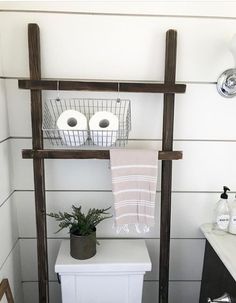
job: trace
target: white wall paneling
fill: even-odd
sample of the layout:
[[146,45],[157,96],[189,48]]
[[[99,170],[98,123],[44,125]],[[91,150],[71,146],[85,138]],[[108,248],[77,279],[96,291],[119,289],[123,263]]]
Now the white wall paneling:
[[[232,191],[235,189],[236,169],[228,169],[236,166],[236,142],[185,141],[178,141],[173,143],[175,150],[184,150],[184,158],[180,161],[174,161],[173,166],[173,185],[172,187],[174,191],[217,191],[221,190],[223,184],[228,184]],[[46,160],[46,188],[52,190],[110,190],[111,188],[111,182],[109,164],[109,160]],[[26,160],[21,158],[21,149],[31,147],[31,139],[20,140],[12,139],[13,169],[14,173],[12,178],[15,189],[25,189],[23,190],[33,189],[32,164],[32,160]],[[128,147],[133,148],[161,148],[161,142],[151,141],[131,141]],[[158,189],[160,189],[160,182],[158,182]],[[159,165],[159,177],[160,175],[160,169],[161,165]],[[21,177],[24,170],[24,178]]]
[[[14,192],[12,199],[13,199],[16,206],[17,214],[17,219],[19,231],[19,236],[20,238],[25,237],[36,237],[36,227],[35,212],[34,193],[33,191],[31,192]],[[27,222],[25,219],[27,216]]]
[[[11,155],[9,135],[10,136],[9,130],[8,111],[6,96],[5,80],[0,78],[0,244],[0,281],[5,278],[9,279],[10,286],[16,303],[23,303],[23,295],[21,283],[21,276],[20,253],[18,238],[19,237],[16,210],[12,196],[13,190],[11,182]],[[0,35],[0,76],[3,76],[2,63],[3,61],[2,42],[1,38],[2,28],[1,26]],[[3,303],[6,303],[6,298],[4,295]]]
[[[236,108],[236,103],[234,99],[229,99],[226,101],[219,95],[214,84],[188,84],[186,94],[176,95],[176,100],[174,138],[180,140],[236,140],[236,134],[234,125]],[[162,125],[162,114],[163,96],[160,94],[142,94],[120,93],[120,98],[130,98],[132,107],[132,130],[130,134],[130,139],[161,139]],[[30,107],[29,90],[19,90],[17,80],[11,80],[7,79],[6,83],[9,113],[10,135],[14,137],[18,137],[31,136],[31,126]],[[100,98],[117,98],[117,93],[60,92],[60,97],[79,98],[89,97]],[[43,94],[45,100],[49,98],[56,98],[58,93],[46,90]]]
[[[51,212],[66,211],[71,211],[71,204],[82,205],[84,211],[87,211],[89,207],[102,208],[112,206],[111,213],[113,213],[113,198],[111,192],[46,192],[47,208],[47,213]],[[34,210],[33,192],[14,192],[14,199],[17,206],[18,219],[20,231],[20,237],[36,237]],[[113,228],[113,219],[108,219],[100,223],[97,228],[97,233],[99,237],[137,237],[136,231],[129,234],[122,233],[118,236]],[[53,218],[48,217],[47,221],[48,223],[48,237],[53,238],[68,237],[68,231],[64,230],[56,234],[55,233],[58,229],[58,225]],[[157,198],[156,221],[157,227],[147,234],[147,237],[155,237],[159,236],[159,195],[158,193]],[[26,215],[29,220],[25,221]],[[139,237],[143,237],[143,235],[138,235]]]
[[[16,208],[20,242],[13,254],[20,250],[23,275],[24,303],[34,302],[37,292],[36,240],[33,188],[32,160],[22,160],[21,149],[31,148],[30,92],[18,89],[17,80],[13,77],[28,77],[27,22],[39,23],[41,34],[42,72],[44,78],[77,79],[93,79],[163,81],[164,75],[164,54],[165,32],[170,28],[175,28],[178,32],[177,82],[188,82],[186,94],[176,96],[174,136],[174,149],[183,150],[184,159],[173,163],[172,221],[171,237],[170,302],[197,303],[199,296],[204,244],[199,227],[204,222],[211,221],[213,209],[223,185],[228,185],[235,193],[236,165],[236,139],[235,122],[236,103],[234,99],[225,100],[216,91],[215,83],[219,74],[226,69],[234,66],[233,58],[228,49],[228,42],[234,33],[233,29],[236,25],[235,3],[215,1],[193,1],[188,5],[179,1],[160,1],[147,4],[139,1],[128,1],[123,4],[93,1],[73,3],[63,2],[58,3],[37,1],[33,3],[20,2],[0,2],[0,9],[10,10],[33,9],[34,12],[0,11],[1,45],[2,76],[9,78],[0,82],[0,141],[11,135],[11,139],[0,144],[0,178],[0,201],[3,201],[12,190],[16,190],[11,198],[0,209],[0,220],[9,216],[15,204]],[[46,185],[47,211],[70,210],[71,204],[80,202],[86,210],[91,207],[106,207],[112,204],[111,183],[109,161],[91,160],[46,160]],[[132,102],[132,129],[128,148],[152,148],[161,149],[162,121],[162,95],[121,93],[119,97],[130,98]],[[158,182],[156,225],[148,234],[138,236],[134,233],[117,235],[112,227],[112,220],[104,221],[98,228],[98,236],[108,238],[131,237],[145,237],[153,264],[153,271],[145,276],[143,303],[151,303],[158,302],[158,281],[160,182]],[[69,236],[64,230],[56,235],[57,225],[52,218],[48,218],[48,236],[51,302],[60,303],[60,290],[53,270],[55,259],[61,238]],[[7,252],[18,235],[18,231],[11,224],[12,219],[8,221],[9,233],[0,236],[6,240],[5,250],[0,251],[0,259],[6,258]],[[61,92],[61,97],[77,97],[116,98],[118,93]],[[48,91],[43,93],[44,99],[57,96],[56,92]],[[7,120],[4,84],[6,88],[7,107],[9,119],[9,131]],[[109,13],[100,15],[78,14],[78,12]],[[10,181],[9,162],[12,169]],[[159,165],[159,181],[161,174],[161,165]],[[12,157],[8,156],[10,148]],[[16,277],[21,274],[18,269]]]
[[5,202],[0,208],[0,237],[1,241],[0,258],[0,267],[1,267],[7,258],[9,253],[15,244],[18,238],[18,234],[17,217],[15,212],[15,208],[12,200],[11,198]]
[[0,186],[0,206],[10,194],[12,190],[11,188],[10,175],[10,156],[11,158],[10,151],[10,145],[9,140],[3,141],[5,142],[0,143],[0,181],[1,179]]
[[[218,193],[206,193],[196,192],[190,193],[174,192],[172,196],[173,205],[172,210],[172,223],[171,238],[202,238],[203,236],[200,230],[199,226],[205,222],[210,222],[212,218],[214,206],[219,197],[220,192]],[[55,191],[46,193],[47,207],[47,212],[56,212],[60,210],[65,211],[69,211],[72,204],[81,204],[84,210],[86,210],[90,207],[106,207],[112,205],[112,192],[67,192]],[[21,238],[29,238],[36,237],[36,227],[34,209],[34,192],[19,191],[14,193],[13,197],[17,210],[17,217],[19,225],[19,234]],[[115,231],[112,227],[113,223],[113,219],[107,220],[103,222],[98,226],[97,231],[99,237],[136,237],[159,238],[159,210],[160,196],[158,192],[157,196],[156,219],[156,227],[152,229],[149,233],[142,235],[138,235],[135,233],[117,235]],[[47,229],[49,238],[58,238],[68,236],[67,231],[62,231],[56,234],[54,233],[58,230],[58,226],[53,218],[48,218],[48,227]],[[185,214],[191,204],[191,211],[189,211],[187,216]],[[229,194],[230,199],[233,199],[233,194]],[[24,220],[26,216],[28,220]]]
[[7,105],[5,95],[5,80],[1,79],[0,80],[0,142],[4,140],[9,137],[9,129],[8,118]]
[[[131,0],[120,3],[119,1],[114,1],[110,2],[109,0],[103,1],[98,0],[88,1],[60,1],[55,6],[55,1],[34,1],[30,2],[26,1],[0,1],[0,10],[22,10],[47,12],[57,12],[80,13],[84,13],[88,12],[93,13],[132,14],[151,15],[167,16],[174,15],[172,16],[180,15],[180,17],[188,16],[199,17],[227,17],[225,18],[235,17],[236,4],[231,1],[227,1],[225,2],[212,0],[205,3],[200,0],[196,0],[189,2],[187,6],[185,2],[167,0],[165,1],[149,1],[147,6],[146,2]],[[211,8],[214,2],[214,9]]]
[[[11,154],[9,136],[9,130],[8,115],[5,86],[5,80],[0,79],[0,239],[1,243],[0,248],[0,281],[6,277],[9,281],[10,285],[16,303],[23,303],[23,294],[21,284],[21,276],[20,253],[18,238],[18,228],[16,210],[12,197],[13,190],[11,182]],[[2,41],[0,42],[0,75],[2,75]],[[6,298],[4,295],[3,303],[6,303]]]
[[[17,241],[12,249],[9,254],[3,265],[0,268],[0,280],[5,279],[3,278],[8,278],[13,295],[15,303],[23,303],[23,293],[21,279],[22,281],[21,274],[21,267],[20,252],[20,248],[19,241]],[[5,303],[4,300],[3,303]]]
[[15,136],[32,136],[31,122],[30,103],[30,92],[27,90],[22,90],[18,89],[18,80],[10,80],[5,80],[6,90],[6,94],[8,102],[9,122],[10,135],[14,137]]
[[[131,131],[130,138],[148,138],[154,138],[152,139],[161,138],[162,116],[162,100],[163,98],[161,94],[142,94],[120,93],[120,98],[129,98],[132,102],[132,127],[133,131]],[[11,136],[31,136],[30,106],[29,93],[27,90],[19,90],[18,87],[17,80],[6,80],[8,98],[9,100],[9,109],[12,114],[10,116],[10,130]],[[92,92],[91,93],[85,92],[60,92],[60,97],[75,98],[84,98],[88,97],[95,98],[117,98],[117,92],[112,93]],[[57,92],[49,91],[44,91],[43,96],[45,100],[49,98],[57,98]],[[152,122],[151,119],[155,119],[155,126]],[[18,100],[16,105],[15,98]],[[143,101],[145,102],[145,106],[143,106]],[[156,115],[154,117],[154,111]]]
[[[0,238],[1,242],[0,251],[0,281],[6,277],[9,281],[13,295],[16,303],[23,303],[23,297],[21,281],[21,275],[20,252],[18,241],[19,234],[18,233],[18,225],[16,212],[16,208],[11,194],[12,190],[10,182],[10,147],[9,140],[0,143],[0,212]],[[6,299],[4,298],[2,303],[6,302]]]
[[2,42],[3,70],[4,76],[13,77],[23,77],[28,76],[27,23],[34,22],[39,24],[41,30],[42,68],[42,77],[51,78],[55,77],[64,78],[148,80],[163,80],[165,31],[171,28],[175,28],[179,35],[178,43],[177,76],[177,81],[206,81],[215,82],[217,76],[227,67],[233,67],[233,59],[226,45],[233,34],[232,30],[236,24],[236,19],[213,19],[201,18],[151,17],[110,16],[27,13],[1,12],[1,23],[4,28],[2,32]]

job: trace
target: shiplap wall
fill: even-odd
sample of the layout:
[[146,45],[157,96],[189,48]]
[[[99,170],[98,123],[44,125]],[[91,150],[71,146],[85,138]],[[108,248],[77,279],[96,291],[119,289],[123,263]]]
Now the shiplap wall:
[[[16,210],[13,198],[13,191],[10,179],[10,165],[11,161],[9,133],[7,109],[7,105],[5,95],[5,80],[1,79],[0,82],[0,280],[7,278],[9,281],[12,292],[16,303],[22,303],[23,298],[22,285],[20,254],[20,246],[18,228]],[[6,303],[6,297],[4,296],[1,302]]]
[[[42,75],[47,78],[93,79],[163,81],[165,32],[170,28],[175,28],[178,32],[177,80],[188,84],[186,94],[176,96],[176,105],[174,141],[175,149],[184,151],[184,160],[173,162],[173,208],[171,237],[170,302],[198,303],[204,247],[204,240],[199,228],[200,224],[211,221],[213,207],[218,198],[222,185],[228,185],[235,193],[236,165],[236,131],[235,122],[236,104],[235,99],[225,101],[216,91],[215,82],[219,74],[226,69],[233,66],[233,59],[227,48],[227,44],[236,27],[235,4],[214,2],[205,4],[197,2],[187,6],[180,2],[140,3],[124,5],[101,3],[94,1],[91,5],[83,3],[78,6],[68,3],[3,3],[0,22],[1,28],[3,75],[6,79],[6,90],[8,107],[12,157],[12,181],[14,192],[12,199],[16,205],[19,230],[23,285],[25,303],[35,302],[35,294],[37,290],[36,241],[34,211],[32,161],[21,159],[21,148],[31,148],[31,134],[29,92],[18,90],[16,77],[28,77],[27,23],[31,22],[38,23],[41,29]],[[111,181],[108,161],[88,160],[46,160],[47,211],[69,210],[72,203],[79,202],[87,209],[91,207],[105,207],[112,204]],[[128,147],[161,149],[162,103],[162,95],[150,94],[120,94],[120,97],[130,98],[132,102],[132,130]],[[158,183],[156,228],[144,236],[153,262],[153,270],[145,276],[143,303],[157,303],[158,282],[160,181]],[[58,228],[53,220],[48,219],[48,232],[50,284],[52,303],[60,302],[60,293],[53,268],[61,237],[69,236],[64,232],[53,234]],[[112,228],[112,220],[100,224],[98,228],[98,236],[116,238],[117,236]],[[103,93],[90,93],[62,92],[61,96],[102,97],[113,98],[117,94]],[[98,12],[102,15],[95,15],[72,13],[83,11]],[[44,98],[56,96],[55,92],[44,92]],[[118,237],[141,237],[135,233]],[[54,13],[60,9],[64,12]]]

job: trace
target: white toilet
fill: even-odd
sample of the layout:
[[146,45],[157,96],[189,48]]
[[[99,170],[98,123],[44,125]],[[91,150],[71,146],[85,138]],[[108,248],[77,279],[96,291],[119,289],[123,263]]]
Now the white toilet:
[[69,240],[63,240],[59,251],[55,266],[55,271],[59,274],[61,281],[62,303],[141,303],[142,299],[143,279],[145,272],[151,270],[151,263],[144,239],[142,240],[134,240],[126,239],[124,240],[99,240],[100,244],[97,248],[97,254],[92,258],[85,260],[78,260],[71,257],[69,250]]

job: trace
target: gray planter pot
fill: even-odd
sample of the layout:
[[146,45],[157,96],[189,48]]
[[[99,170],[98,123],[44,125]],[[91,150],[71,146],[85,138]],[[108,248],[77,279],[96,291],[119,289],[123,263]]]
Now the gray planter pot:
[[93,233],[87,236],[81,236],[75,235],[71,233],[70,236],[70,253],[73,258],[82,260],[91,258],[92,257],[96,254],[96,229]]

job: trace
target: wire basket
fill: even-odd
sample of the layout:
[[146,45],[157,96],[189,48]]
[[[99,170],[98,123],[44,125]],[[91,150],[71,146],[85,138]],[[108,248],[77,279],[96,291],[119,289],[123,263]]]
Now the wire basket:
[[[61,146],[75,147],[87,145],[95,145],[101,147],[125,146],[128,140],[128,136],[131,129],[131,111],[130,100],[124,99],[115,99],[73,98],[71,99],[65,98],[49,99],[44,102],[43,123],[43,127],[44,137],[50,140],[52,145]],[[86,129],[78,129],[74,130],[70,128],[62,129],[57,127],[57,121],[61,114],[68,110],[75,110],[83,114],[87,119],[87,125]],[[89,130],[89,121],[94,114],[101,111],[111,113],[118,118],[118,129],[114,130],[106,130],[107,123],[110,123],[104,118],[101,125],[99,124],[102,128]],[[67,121],[68,125],[73,126],[74,121],[72,119]]]

